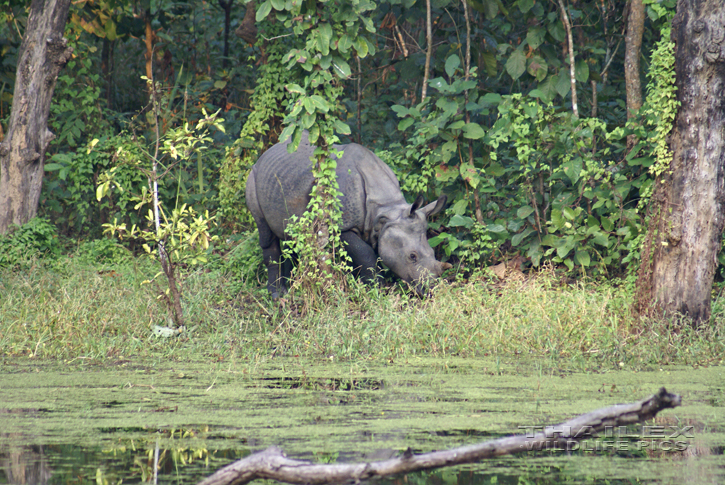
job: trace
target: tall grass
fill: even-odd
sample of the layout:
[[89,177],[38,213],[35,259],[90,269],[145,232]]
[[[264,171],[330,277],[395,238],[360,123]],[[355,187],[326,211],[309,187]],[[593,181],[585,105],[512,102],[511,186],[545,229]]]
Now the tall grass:
[[78,258],[64,257],[49,265],[40,261],[23,271],[0,270],[0,355],[102,361],[137,358],[190,360],[265,359],[284,356],[341,360],[355,359],[393,361],[420,356],[498,356],[508,358],[545,358],[563,366],[592,367],[645,366],[671,364],[721,364],[725,355],[725,326],[720,299],[716,303],[712,326],[696,330],[685,321],[658,322],[634,320],[629,312],[630,298],[625,290],[603,283],[564,284],[553,272],[531,276],[527,280],[503,284],[483,279],[438,286],[430,298],[421,300],[394,289],[369,288],[352,282],[350,292],[333,295],[334,303],[300,316],[293,297],[274,304],[256,282],[240,284],[221,269],[194,271],[183,279],[184,310],[188,326],[179,336],[168,338],[155,336],[153,327],[169,325],[167,310],[154,285],[141,284],[155,273],[153,267],[132,258],[109,265]]

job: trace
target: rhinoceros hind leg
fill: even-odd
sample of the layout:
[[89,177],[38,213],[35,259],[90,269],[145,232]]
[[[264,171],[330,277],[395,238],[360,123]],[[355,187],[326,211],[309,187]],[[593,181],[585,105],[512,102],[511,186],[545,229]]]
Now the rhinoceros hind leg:
[[379,277],[377,263],[377,255],[371,246],[364,241],[355,233],[351,231],[346,231],[341,233],[341,238],[345,246],[346,251],[352,260],[353,270],[355,275],[360,277],[362,281],[369,284],[374,283],[378,283]]
[[264,219],[254,217],[258,228],[260,247],[261,245],[263,256],[263,262],[268,270],[268,281],[267,288],[274,301],[285,294],[287,290],[285,280],[289,278],[291,269],[291,262],[284,260],[283,261],[279,238],[272,232],[270,227]]
[[267,248],[263,248],[263,260],[268,270],[268,281],[267,288],[274,301],[287,292],[285,280],[289,278],[291,263],[287,260],[282,260],[282,256],[278,238]]

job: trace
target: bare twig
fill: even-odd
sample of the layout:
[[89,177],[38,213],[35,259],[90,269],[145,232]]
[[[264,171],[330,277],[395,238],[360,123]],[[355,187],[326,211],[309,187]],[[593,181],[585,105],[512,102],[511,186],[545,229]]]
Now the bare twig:
[[357,483],[361,481],[422,470],[475,462],[485,459],[532,450],[540,450],[552,445],[567,446],[611,427],[623,426],[645,421],[654,417],[660,410],[681,406],[681,396],[670,394],[663,387],[659,392],[638,402],[607,407],[574,418],[559,425],[546,427],[541,432],[512,436],[447,450],[415,455],[409,448],[400,456],[383,461],[368,463],[319,464],[287,458],[280,448],[272,447],[244,458],[218,471],[203,481],[198,485],[242,485],[256,479],[272,479],[292,484],[321,485],[349,482]]
[[395,32],[394,37],[395,38],[396,33],[400,44],[404,57],[407,58],[409,53],[403,37],[397,24],[394,27]]

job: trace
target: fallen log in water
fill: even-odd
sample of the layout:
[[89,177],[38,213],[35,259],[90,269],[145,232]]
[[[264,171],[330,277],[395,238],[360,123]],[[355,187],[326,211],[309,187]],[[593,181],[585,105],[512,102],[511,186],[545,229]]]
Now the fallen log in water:
[[409,449],[398,457],[382,461],[367,463],[319,464],[287,458],[279,447],[272,447],[237,461],[223,468],[204,480],[198,485],[241,485],[256,479],[270,479],[293,484],[333,484],[380,478],[387,476],[474,462],[489,458],[537,449],[546,449],[552,445],[563,446],[588,438],[594,434],[610,428],[642,422],[654,417],[661,410],[681,405],[681,397],[667,392],[664,387],[655,394],[636,403],[615,405],[590,412],[555,426],[548,426],[536,433],[532,432],[525,435],[517,435],[452,449],[415,455]]

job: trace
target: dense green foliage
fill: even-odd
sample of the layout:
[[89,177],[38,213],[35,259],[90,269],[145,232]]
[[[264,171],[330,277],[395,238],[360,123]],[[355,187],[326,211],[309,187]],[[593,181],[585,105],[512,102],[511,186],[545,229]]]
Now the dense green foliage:
[[[159,157],[158,198],[167,215],[180,208],[216,218],[216,234],[246,241],[255,228],[244,205],[244,183],[248,170],[262,151],[276,141],[290,136],[295,146],[305,128],[320,147],[314,170],[320,183],[311,206],[333,216],[330,237],[333,241],[337,189],[329,150],[335,141],[358,141],[373,149],[395,169],[407,197],[448,195],[448,209],[431,224],[431,240],[440,258],[455,263],[464,276],[517,256],[533,268],[549,262],[576,275],[626,276],[628,263],[637,263],[644,226],[644,204],[656,175],[664,169],[662,142],[671,125],[673,106],[672,54],[666,29],[675,3],[648,1],[644,45],[648,100],[639,116],[625,122],[621,0],[581,2],[565,6],[573,27],[576,84],[580,117],[572,111],[568,45],[560,8],[552,2],[471,0],[466,4],[450,0],[433,0],[433,47],[427,98],[420,100],[426,52],[424,0],[329,2],[270,0],[234,5],[229,29],[241,28],[247,7],[253,8],[258,40],[254,46],[233,35],[225,40],[225,14],[216,2],[196,0],[179,4],[163,0],[141,2],[84,0],[73,4],[66,33],[75,53],[58,81],[51,113],[51,129],[55,132],[42,195],[41,214],[56,227],[59,235],[81,241],[100,237],[104,227],[144,227],[148,218],[142,201],[150,192],[148,170],[140,163],[155,153],[155,144],[221,110],[223,128],[209,132],[204,148],[175,157],[169,149]],[[26,6],[10,2],[1,19],[3,62],[0,66],[0,118],[8,119],[17,51],[27,15]],[[155,110],[143,79],[150,68],[161,94]],[[304,254],[306,228],[317,220],[313,211],[306,225],[299,226],[296,253]],[[127,241],[130,250],[139,251],[145,241],[132,236]],[[637,145],[628,150],[625,138],[636,135]],[[116,190],[104,191],[112,177]],[[258,251],[249,250],[246,258],[258,258]],[[230,59],[223,56],[226,41]]]

